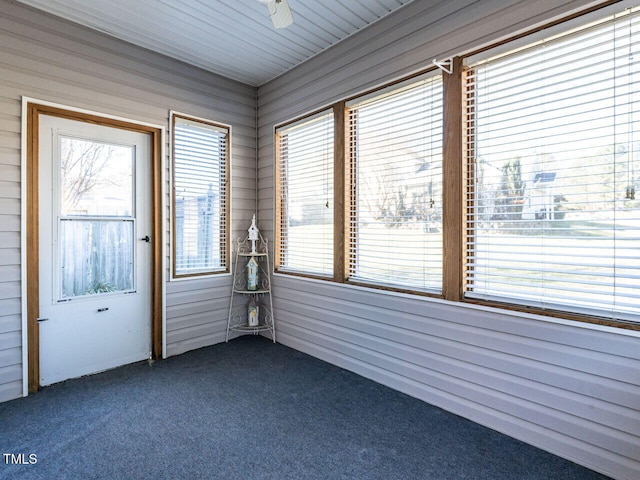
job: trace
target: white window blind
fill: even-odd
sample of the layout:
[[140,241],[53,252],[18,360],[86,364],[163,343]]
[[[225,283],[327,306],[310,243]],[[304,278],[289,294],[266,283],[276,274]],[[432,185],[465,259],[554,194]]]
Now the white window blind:
[[277,270],[281,272],[292,272],[323,276],[332,276],[333,272],[334,201],[333,197],[334,127],[334,119],[332,110],[328,110],[303,120],[277,130],[277,169],[279,192],[279,202]]
[[638,45],[640,21],[636,10],[626,10],[616,16],[524,48],[492,58],[469,65],[467,80],[468,184],[467,277],[466,296],[637,322],[640,311],[640,56]]
[[174,115],[173,120],[173,209],[174,219],[173,232],[174,236],[173,255],[174,277],[205,274],[228,271],[227,248],[228,170],[228,154],[229,128],[210,123]]
[[348,103],[348,113],[351,190],[349,221],[349,280],[359,282],[421,291],[440,292],[442,280],[442,164],[443,92],[441,74],[432,74],[426,78],[414,79]]

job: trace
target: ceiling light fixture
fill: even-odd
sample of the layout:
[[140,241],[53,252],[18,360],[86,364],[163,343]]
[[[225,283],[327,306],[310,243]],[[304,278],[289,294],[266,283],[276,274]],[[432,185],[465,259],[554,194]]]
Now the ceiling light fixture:
[[287,0],[257,0],[261,3],[266,5],[271,19],[275,28],[285,28],[293,23],[293,17]]

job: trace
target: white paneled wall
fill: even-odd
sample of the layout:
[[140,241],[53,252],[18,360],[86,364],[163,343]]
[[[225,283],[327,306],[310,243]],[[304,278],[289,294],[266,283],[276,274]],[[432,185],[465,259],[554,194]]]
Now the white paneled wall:
[[[24,193],[21,188],[21,102],[23,96],[168,127],[169,111],[173,110],[232,125],[232,238],[242,235],[255,209],[255,89],[99,34],[8,0],[0,0],[0,402],[23,395],[21,283],[21,232],[20,201]],[[230,285],[230,275],[166,283],[167,354],[171,355],[224,340]],[[166,246],[169,253],[169,225],[167,221]]]
[[[273,282],[278,341],[353,371],[613,477],[630,480],[640,478],[640,337],[637,333],[431,299],[299,278],[276,275]],[[429,66],[432,59],[468,51],[594,3],[585,1],[560,2],[547,0],[417,1],[258,89],[259,147],[259,219],[264,234],[273,239],[274,205],[273,129],[275,125]]]

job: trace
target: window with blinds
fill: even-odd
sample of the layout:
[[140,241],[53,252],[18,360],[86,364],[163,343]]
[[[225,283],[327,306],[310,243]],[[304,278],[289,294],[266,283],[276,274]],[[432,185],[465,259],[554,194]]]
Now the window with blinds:
[[637,321],[640,310],[640,92],[639,10],[630,8],[616,16],[491,58],[491,51],[484,54],[485,59],[470,59],[466,75],[468,180],[466,298],[492,300],[616,319]]
[[173,278],[228,272],[228,215],[229,193],[228,185],[229,165],[229,143],[230,129],[227,127],[174,114],[172,118],[173,162],[172,176],[173,198]]
[[334,118],[332,109],[320,113],[276,130],[277,166],[277,186],[279,198],[277,209],[276,269],[280,272],[292,272],[318,276],[329,277],[333,276],[334,200]]
[[349,281],[406,289],[439,293],[442,287],[442,159],[443,95],[442,78],[438,71],[425,77],[410,80],[347,103],[348,148],[350,160],[351,197],[348,224],[349,251]]

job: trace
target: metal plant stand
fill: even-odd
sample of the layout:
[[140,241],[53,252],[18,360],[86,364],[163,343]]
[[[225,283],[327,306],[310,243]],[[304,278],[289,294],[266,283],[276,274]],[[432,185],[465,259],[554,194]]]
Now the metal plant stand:
[[[235,262],[233,269],[233,283],[230,303],[226,336],[227,343],[231,331],[257,335],[262,332],[269,332],[274,343],[276,342],[272,302],[270,275],[270,266],[268,252],[268,242],[256,230],[253,240],[251,234],[243,240],[237,240]],[[258,280],[255,290],[249,290],[245,268],[252,257],[259,265]],[[253,299],[258,306],[258,325],[250,326],[248,316],[248,305]]]

